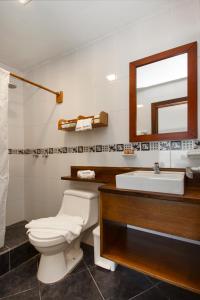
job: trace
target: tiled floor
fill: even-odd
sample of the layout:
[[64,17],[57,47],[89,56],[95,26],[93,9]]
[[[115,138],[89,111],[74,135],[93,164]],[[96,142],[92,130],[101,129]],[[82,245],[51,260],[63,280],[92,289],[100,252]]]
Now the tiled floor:
[[22,221],[7,227],[6,230],[5,242],[5,246],[9,248],[13,248],[19,245],[20,244],[22,244],[29,239],[28,238],[26,234],[25,224],[26,226],[27,222],[28,221]]
[[84,259],[70,275],[56,284],[46,285],[38,282],[36,276],[38,261],[38,257],[36,257],[16,268],[10,272],[0,277],[0,299],[9,300],[46,300],[50,299],[61,300],[118,300],[192,300],[200,300],[200,295],[197,295],[158,281],[126,268],[119,266],[115,272],[112,272],[96,267],[93,260],[93,247],[82,245],[84,252]]
[[0,248],[0,254],[1,254],[10,250],[22,244],[28,240],[26,233],[25,227],[26,221],[22,221],[20,222],[15,224],[7,227],[6,230],[5,240],[5,244],[3,248]]
[[34,247],[29,243],[28,238],[26,234],[25,224],[27,223],[26,221],[22,221],[18,223],[17,223],[6,228],[5,245],[3,248],[0,248],[0,275],[2,275],[10,270],[15,268],[21,264],[37,254],[37,253]]

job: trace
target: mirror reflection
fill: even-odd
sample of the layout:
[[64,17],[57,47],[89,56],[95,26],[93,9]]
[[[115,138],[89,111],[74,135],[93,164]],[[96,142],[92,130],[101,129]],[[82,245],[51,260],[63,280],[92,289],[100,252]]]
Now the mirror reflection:
[[188,107],[187,97],[188,93],[187,89],[188,83],[188,53],[179,55],[139,67],[136,70],[137,91],[136,89],[137,97],[137,135],[145,135],[161,133],[181,132],[185,132],[189,129],[187,123]]

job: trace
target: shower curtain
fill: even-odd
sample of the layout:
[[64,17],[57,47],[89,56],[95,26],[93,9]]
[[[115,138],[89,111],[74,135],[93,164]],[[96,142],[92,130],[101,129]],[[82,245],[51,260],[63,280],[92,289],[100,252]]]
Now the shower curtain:
[[6,209],[6,204],[8,188],[9,176],[9,172],[8,149],[8,92],[9,74],[10,73],[5,70],[0,68],[0,248],[4,246],[5,232]]

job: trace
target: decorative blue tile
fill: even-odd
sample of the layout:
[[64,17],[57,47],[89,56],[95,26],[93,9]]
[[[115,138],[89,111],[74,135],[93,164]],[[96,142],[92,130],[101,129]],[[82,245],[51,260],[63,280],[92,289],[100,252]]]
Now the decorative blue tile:
[[150,145],[150,150],[153,151],[159,150],[159,143],[157,142],[151,142]]
[[102,145],[102,152],[108,152],[109,150],[109,146],[107,145]]
[[24,150],[22,149],[18,149],[18,154],[24,154]]
[[141,143],[139,142],[134,142],[136,143],[132,143],[132,148],[135,150],[140,151],[141,149]]
[[83,153],[83,146],[78,146],[78,153]]
[[141,151],[149,151],[150,149],[150,143],[148,142],[142,142],[141,145]]
[[95,152],[95,146],[89,146],[89,152]]
[[124,150],[131,150],[132,148],[132,144],[130,143],[126,143],[128,144],[124,144]]
[[58,148],[58,153],[63,153],[63,148],[61,147],[62,148]]
[[87,146],[83,146],[83,152],[89,152],[89,147]]
[[49,148],[49,154],[53,154],[53,148]]
[[36,154],[39,154],[37,155],[41,154],[41,149],[37,149],[36,152]]
[[67,147],[62,147],[62,153],[67,153]]
[[31,154],[32,150],[30,149],[26,149],[24,150],[24,154],[28,155],[26,154]]
[[182,145],[181,141],[171,141],[171,150],[181,150],[182,149]]
[[199,149],[200,147],[200,140],[196,140],[195,142],[194,140],[194,149]]
[[124,151],[124,144],[117,144],[116,147],[118,152]]
[[193,140],[186,140],[182,141],[182,149],[185,150],[191,150],[195,147],[194,146]]
[[113,144],[109,145],[109,152],[116,152],[117,150],[116,144]]
[[72,153],[77,153],[78,151],[78,150],[77,146],[73,147],[72,148]]
[[96,145],[96,152],[102,152],[102,145]]
[[170,141],[161,141],[160,144],[160,149],[161,151],[165,151],[170,150]]
[[68,147],[67,150],[68,153],[72,153],[73,151],[73,147]]

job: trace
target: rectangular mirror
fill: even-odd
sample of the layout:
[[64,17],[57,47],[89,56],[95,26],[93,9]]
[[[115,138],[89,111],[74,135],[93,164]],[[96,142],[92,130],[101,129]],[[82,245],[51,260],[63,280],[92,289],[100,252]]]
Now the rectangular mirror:
[[130,141],[151,141],[167,139],[174,139],[197,138],[197,42],[172,49],[131,63],[130,64]]

